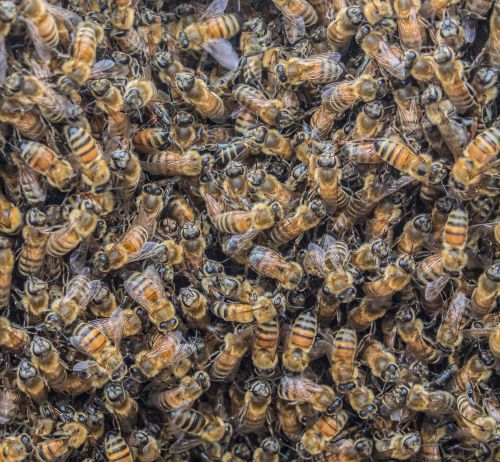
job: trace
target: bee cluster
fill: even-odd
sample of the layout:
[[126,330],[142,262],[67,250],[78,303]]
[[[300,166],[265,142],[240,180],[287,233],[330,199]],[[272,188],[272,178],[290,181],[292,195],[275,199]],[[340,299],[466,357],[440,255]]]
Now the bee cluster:
[[500,49],[500,0],[214,0],[209,4],[163,0],[0,0],[0,462],[43,461],[214,461],[233,462],[413,460],[425,461],[500,461],[500,411],[498,381],[500,366],[499,154],[500,136],[496,102]]

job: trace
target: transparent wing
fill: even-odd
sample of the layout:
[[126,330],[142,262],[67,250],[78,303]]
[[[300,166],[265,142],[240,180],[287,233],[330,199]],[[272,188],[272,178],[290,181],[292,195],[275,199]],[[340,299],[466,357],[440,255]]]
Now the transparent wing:
[[143,356],[143,361],[162,356],[162,364],[164,368],[179,362],[188,357],[193,353],[193,347],[185,342],[179,332],[176,332],[159,338],[150,351]]
[[21,395],[14,390],[8,390],[4,389],[0,391],[0,425],[5,425],[15,418],[19,405],[21,401]]
[[199,19],[204,20],[222,15],[223,15],[228,3],[228,0],[213,0],[211,4],[209,5]]
[[284,387],[292,392],[292,394],[301,400],[308,401],[310,400],[313,392],[318,390],[313,389],[318,388],[316,384],[307,379],[300,377],[283,377],[281,382]]
[[77,25],[82,21],[81,17],[75,13],[67,9],[50,3],[46,1],[42,1],[47,11],[54,16],[64,21],[69,21]]
[[40,35],[37,28],[33,23],[33,22],[26,18],[23,18],[28,30],[29,34],[31,37],[36,51],[39,56],[45,63],[49,63],[51,59],[51,49],[45,44]]
[[336,270],[340,272],[345,272],[346,257],[348,259],[348,250],[346,245],[345,248],[345,254],[340,250],[344,247],[342,242],[338,242],[337,245],[332,245],[328,246],[325,250],[325,257],[332,263],[332,267]]
[[122,307],[117,307],[110,317],[111,318],[105,318],[93,320],[89,322],[92,326],[100,330],[109,338],[114,342],[115,346],[119,347],[123,333],[125,320],[125,319]]
[[427,285],[425,289],[425,299],[429,301],[435,300],[443,290],[450,278],[446,275],[442,275],[434,281]]
[[156,257],[160,255],[165,252],[165,248],[162,244],[154,242],[146,242],[140,250],[129,255],[128,260],[130,263],[133,262],[146,259],[151,259]]
[[74,290],[74,294],[71,297],[69,292],[63,298],[62,302],[70,300],[74,298],[77,293],[83,292],[83,295],[79,298],[78,302],[78,306],[81,311],[85,309],[92,299],[99,291],[101,289],[102,283],[100,280],[96,280],[88,281],[88,279],[84,280],[83,276],[80,280],[79,276],[73,279],[79,279],[79,280],[75,282],[71,289]]
[[323,249],[318,245],[313,243],[308,243],[308,252],[309,260],[314,268],[321,274],[326,274],[325,259],[325,253]]
[[412,177],[408,176],[403,176],[397,179],[387,182],[382,185],[382,193],[379,199],[382,199],[390,195],[404,187],[410,184],[414,181]]
[[294,15],[288,8],[278,4],[279,3],[273,2],[279,11],[283,14],[284,20],[285,31],[288,41],[293,44],[301,38],[306,35],[306,28],[303,17],[298,16]]
[[144,270],[144,274],[152,281],[154,288],[162,293],[162,295],[166,297],[163,285],[163,283],[160,276],[159,277],[158,271],[154,268],[155,267],[150,265]]
[[345,145],[341,148],[340,152],[346,159],[354,161],[358,163],[369,164],[379,164],[383,162],[383,161],[377,153],[372,141],[365,141],[361,142],[352,142]]
[[236,235],[232,235],[228,240],[226,244],[226,251],[229,255],[233,255],[241,251],[248,249],[257,235],[259,234],[259,230],[251,229],[242,234]]
[[70,254],[69,263],[71,271],[76,274],[81,273],[85,269],[84,266],[86,262],[88,254],[90,243],[90,239],[85,239],[78,247],[75,251]]
[[72,368],[73,372],[77,373],[81,373],[86,371],[90,369],[93,369],[100,366],[96,361],[90,360],[86,360],[84,361],[80,361],[75,363]]
[[94,80],[104,78],[108,78],[117,77],[121,74],[121,70],[114,60],[110,59],[102,59],[104,60],[97,61],[94,66],[93,66],[89,76],[89,80]]
[[463,292],[458,292],[453,298],[446,312],[444,317],[444,321],[449,322],[460,322],[462,318],[469,303],[469,299],[467,297]]
[[392,51],[384,40],[380,39],[379,42],[379,50],[377,54],[377,60],[380,65],[388,72],[397,79],[402,80],[405,78],[406,71],[401,61]]
[[209,54],[213,56],[216,61],[223,67],[230,70],[233,70],[237,68],[239,63],[239,57],[237,53],[229,41],[224,39],[214,39],[202,45],[202,46]]
[[188,439],[184,437],[176,440],[168,449],[169,452],[173,454],[178,454],[183,453],[189,450],[202,444],[204,442],[200,438]]

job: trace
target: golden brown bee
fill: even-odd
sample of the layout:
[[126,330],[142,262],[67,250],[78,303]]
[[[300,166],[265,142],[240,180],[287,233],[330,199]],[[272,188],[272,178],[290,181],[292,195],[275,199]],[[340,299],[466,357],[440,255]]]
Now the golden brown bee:
[[488,52],[490,65],[494,68],[498,70],[500,67],[500,8],[498,1],[495,1],[490,19],[490,34],[488,44]]
[[347,391],[347,395],[350,406],[358,415],[361,419],[366,420],[376,418],[378,407],[375,401],[375,394],[365,383],[365,377],[360,374],[355,382],[355,387],[352,389]]
[[332,388],[326,385],[317,384],[303,376],[283,376],[278,387],[278,395],[281,400],[297,403],[308,403],[318,412],[323,412],[327,411],[334,401],[335,396]]
[[468,236],[468,213],[463,209],[455,209],[448,216],[443,232],[443,249],[441,253],[441,258],[444,270],[448,273],[450,277],[455,278],[460,275],[467,262],[467,255],[465,252],[465,248]]
[[330,445],[325,453],[325,462],[360,462],[370,458],[373,448],[373,442],[370,438],[362,437],[355,440],[351,439],[342,439]]
[[255,321],[259,324],[267,322],[276,317],[278,313],[283,311],[285,300],[281,294],[277,294],[273,299],[266,296],[259,297],[251,304],[239,303],[235,303],[224,301],[217,302],[211,305],[210,310],[216,316],[226,321],[239,323],[243,324]]
[[285,209],[296,199],[296,196],[292,190],[284,184],[279,181],[274,175],[268,174],[262,170],[257,170],[253,172],[249,172],[247,178],[249,191],[252,197],[255,197],[258,201],[277,202]]
[[94,22],[90,21],[83,21],[78,25],[73,48],[72,58],[64,63],[62,69],[64,73],[72,82],[76,86],[81,86],[87,81],[90,75],[92,67],[95,63],[96,51],[97,45],[103,40],[104,32],[101,26]]
[[281,430],[286,437],[291,440],[296,441],[300,438],[303,428],[298,410],[299,406],[295,404],[286,402],[285,400],[279,399],[276,405],[278,417],[281,426]]
[[129,392],[125,388],[122,383],[116,382],[109,382],[104,389],[104,404],[107,411],[115,417],[122,428],[127,429],[131,428],[135,425],[139,408],[137,401],[131,397]]
[[76,325],[73,331],[73,336],[69,338],[71,345],[93,360],[93,361],[81,361],[73,366],[73,372],[83,372],[93,367],[93,362],[96,362],[110,373],[113,380],[118,380],[126,374],[127,368],[124,363],[118,346],[112,344],[110,340],[103,331],[89,323],[82,323]]
[[420,433],[422,441],[421,456],[420,455],[422,462],[438,462],[441,460],[440,447],[440,442],[446,435],[446,431],[445,426],[436,426],[428,420],[424,420],[420,429]]
[[199,176],[202,172],[204,167],[210,159],[210,156],[202,156],[196,151],[190,150],[182,154],[178,152],[169,150],[150,154],[141,163],[144,170],[149,173],[156,175],[176,176],[180,175],[185,176]]
[[280,246],[295,239],[301,234],[317,226],[326,214],[322,203],[318,200],[314,200],[309,203],[300,205],[293,214],[282,219],[275,224],[272,229],[270,235],[271,240],[275,245]]
[[21,106],[16,100],[4,98],[0,100],[0,121],[11,125],[18,130],[21,135],[32,140],[41,140],[44,135],[45,127],[42,119],[39,113],[32,108]]
[[53,389],[58,390],[63,389],[67,376],[67,372],[61,361],[59,354],[49,340],[39,336],[34,336],[30,346],[31,359],[32,363],[41,373],[45,378],[49,386]]
[[456,400],[458,411],[456,415],[456,420],[459,426],[476,444],[479,442],[488,442],[493,438],[496,432],[496,422],[494,418],[480,411],[473,401],[472,403],[467,392],[458,395]]
[[191,376],[186,376],[181,379],[180,385],[170,390],[166,390],[162,392],[156,393],[150,396],[148,402],[152,405],[159,408],[164,411],[169,411],[190,408],[195,402],[210,386],[210,379],[207,373],[199,371]]
[[275,99],[268,99],[264,93],[246,84],[241,84],[233,88],[233,95],[236,101],[252,113],[256,115],[266,123],[279,128],[285,128],[294,122],[294,118],[290,112],[286,109],[284,104],[281,100]]
[[45,380],[39,373],[35,366],[27,360],[22,360],[17,369],[16,384],[19,390],[33,400],[36,404],[40,405],[46,401],[48,396],[48,389]]
[[123,97],[123,102],[125,109],[131,111],[138,110],[145,107],[155,98],[157,91],[153,82],[145,77],[129,81],[126,86]]
[[69,436],[63,433],[52,435],[51,436],[36,443],[35,447],[37,458],[36,460],[47,462],[54,462],[68,456],[72,449],[69,444]]
[[22,235],[25,242],[21,250],[19,257],[18,268],[20,273],[25,276],[34,275],[38,275],[40,272],[44,263],[45,252],[45,248],[49,235],[47,232],[43,231],[43,227],[47,225],[47,217],[43,212],[37,209],[29,209],[25,216],[26,223],[23,228]]
[[326,32],[327,39],[331,49],[332,50],[343,55],[346,54],[349,49],[352,40],[364,18],[362,9],[358,6],[350,6],[337,12],[335,19],[328,25]]
[[17,232],[22,225],[22,214],[19,208],[7,200],[7,199],[4,195],[0,193],[0,231],[6,234],[13,234]]
[[343,75],[344,71],[343,67],[339,64],[340,54],[333,52],[326,53],[305,58],[291,58],[285,61],[279,61],[275,68],[276,73],[280,82],[288,85],[298,86],[308,82],[314,84],[323,84],[333,82],[337,80]]
[[375,101],[365,105],[356,118],[356,124],[352,134],[353,139],[358,139],[373,138],[383,129],[383,123],[381,120],[384,114],[383,106],[380,101]]
[[481,317],[494,311],[497,305],[498,295],[500,292],[500,264],[496,263],[488,267],[484,271],[479,277],[476,288],[475,288],[471,298],[471,308],[472,314],[476,317]]
[[361,301],[359,305],[349,311],[348,316],[348,320],[353,329],[360,331],[367,329],[372,325],[374,321],[382,317],[383,317],[390,305],[388,298],[376,298],[364,297]]
[[192,409],[187,409],[185,410],[178,410],[170,413],[170,419],[173,425],[177,427],[182,431],[194,436],[198,437],[207,442],[217,442],[222,440],[231,436],[232,432],[232,427],[229,423],[225,423],[223,419],[215,415],[207,415]]
[[21,410],[22,395],[14,389],[2,389],[0,392],[0,425],[7,425],[12,423],[19,414]]
[[391,3],[385,0],[375,0],[371,2],[364,2],[363,9],[363,14],[366,20],[370,25],[375,26],[384,20],[392,18],[394,16],[394,12]]
[[389,458],[399,460],[406,460],[417,454],[421,447],[421,438],[418,432],[402,434],[404,433],[396,433],[392,433],[386,437],[380,438],[374,437],[374,457],[377,459],[387,459]]
[[397,332],[404,343],[406,343],[408,349],[412,351],[415,356],[425,362],[434,363],[440,361],[441,357],[440,352],[431,346],[431,342],[423,335],[423,321],[417,318],[413,309],[408,306],[403,306],[396,315]]
[[200,291],[193,287],[183,287],[178,294],[178,299],[182,310],[183,316],[189,321],[190,325],[199,328],[207,328],[208,316],[207,299]]
[[70,280],[67,285],[63,296],[53,301],[51,305],[51,309],[57,320],[65,326],[74,323],[86,308],[92,299],[99,291],[101,287],[101,280],[90,280],[90,271],[87,267],[79,274]]
[[0,319],[0,345],[1,347],[11,351],[19,351],[23,349],[29,341],[29,336],[25,329],[16,326],[11,323],[7,317],[1,316]]
[[359,374],[359,370],[354,363],[357,347],[357,336],[355,330],[348,328],[341,328],[335,335],[332,341],[331,354],[330,352],[331,372],[332,378],[339,391],[344,392],[356,388],[356,381]]
[[195,77],[191,72],[179,72],[175,77],[177,88],[181,91],[182,97],[187,103],[192,104],[201,115],[216,122],[223,122],[226,117],[226,109],[223,102],[220,97],[208,88],[204,81]]
[[293,153],[293,149],[290,141],[277,130],[268,128],[264,126],[260,126],[253,130],[249,130],[248,136],[255,144],[255,149],[259,148],[263,154],[274,156],[288,160],[292,159]]
[[410,389],[407,397],[406,404],[409,409],[420,412],[424,412],[429,415],[436,415],[440,416],[449,414],[455,410],[455,398],[452,394],[442,390],[434,391],[429,391],[422,385],[418,384],[414,384]]
[[316,158],[316,168],[314,174],[314,179],[318,186],[320,195],[324,202],[327,212],[334,213],[346,206],[349,200],[349,197],[340,184],[341,174],[337,157],[336,157],[330,153],[326,153]]
[[428,214],[421,214],[406,223],[404,227],[398,243],[397,248],[400,253],[404,253],[414,255],[421,250],[432,229],[432,225],[431,216]]
[[384,380],[388,380],[395,379],[398,375],[398,368],[395,356],[380,342],[374,340],[370,340],[365,343],[361,351],[361,359],[366,362],[372,374]]
[[259,447],[255,449],[254,454],[253,452],[252,462],[278,462],[281,447],[278,438],[272,436],[270,437],[264,438],[261,442]]
[[65,191],[69,189],[70,183],[74,176],[74,172],[71,166],[66,160],[62,159],[50,148],[42,144],[31,141],[27,142],[22,142],[19,146],[21,159],[31,168],[45,177],[48,181],[50,185],[60,190]]
[[143,272],[133,272],[124,280],[124,288],[131,298],[145,309],[149,317],[162,333],[170,332],[176,328],[178,324],[178,320],[175,314],[175,308],[171,301],[166,296],[160,277],[153,267],[149,267]]
[[408,82],[403,81],[404,84],[394,90],[394,101],[397,107],[397,118],[403,132],[416,135],[420,132],[420,127],[421,111],[418,102],[418,90],[416,86],[406,83]]
[[458,113],[462,114],[471,111],[477,111],[477,104],[474,99],[474,96],[469,86],[467,86],[464,75],[463,64],[460,60],[456,58],[452,49],[444,45],[442,45],[436,48],[433,55],[436,65],[435,69],[436,75],[442,86],[444,91],[455,107]]
[[10,303],[10,299],[12,276],[14,268],[14,254],[12,250],[12,242],[7,238],[0,236],[0,308],[8,307]]
[[122,435],[119,433],[113,432],[109,432],[105,435],[104,444],[104,449],[106,457],[109,462],[133,462],[134,458],[133,457],[130,449]]
[[458,50],[463,46],[464,42],[464,37],[465,35],[464,30],[458,21],[451,17],[447,16],[441,21],[436,24],[437,34],[437,41],[438,45],[442,45],[450,47],[453,49]]
[[373,271],[380,267],[381,262],[385,260],[389,254],[389,242],[385,239],[379,238],[375,238],[368,242],[363,244],[352,253],[351,261],[352,265],[362,271]]
[[263,276],[274,279],[286,289],[292,289],[297,287],[301,282],[303,278],[303,270],[298,263],[286,260],[277,252],[268,248],[260,246],[254,246],[250,252],[248,259],[250,265],[254,271]]
[[211,379],[215,381],[230,381],[234,376],[239,368],[239,366],[243,356],[247,353],[249,347],[248,336],[229,333],[224,336],[224,345],[214,358],[210,372]]
[[165,369],[175,365],[188,357],[194,351],[190,344],[186,343],[179,332],[175,332],[165,335],[161,335],[154,339],[151,349],[142,351],[137,354],[135,360],[135,368],[146,377],[150,378],[155,376]]
[[315,455],[322,453],[325,450],[327,443],[340,433],[345,426],[348,420],[348,416],[346,412],[342,410],[334,414],[322,414],[312,427],[305,432],[297,445],[297,450],[303,458],[308,459]]
[[31,437],[26,432],[18,435],[4,435],[0,444],[0,460],[3,462],[21,462],[32,456],[34,448]]
[[244,396],[242,406],[237,415],[238,423],[238,430],[244,433],[259,433],[266,421],[268,410],[272,400],[271,389],[271,385],[263,379],[257,379],[250,384]]
[[303,311],[296,319],[290,331],[285,347],[282,358],[283,362],[283,366],[286,370],[294,372],[301,372],[305,370],[309,364],[309,356],[314,344],[318,327],[317,315],[312,311]]
[[401,44],[404,49],[413,49],[417,51],[421,49],[422,45],[425,40],[425,29],[419,20],[418,15],[421,4],[419,0],[398,0],[394,2],[394,9],[396,14],[396,18]]
[[375,297],[385,297],[390,296],[397,292],[401,291],[411,280],[412,274],[415,269],[415,264],[413,258],[409,255],[405,255],[398,257],[394,263],[390,263],[385,269],[382,277],[376,280],[365,283],[363,287],[366,293]]
[[98,223],[98,218],[94,211],[94,207],[88,202],[86,202],[83,209],[75,209],[71,211],[68,219],[69,223],[65,225],[62,229],[50,233],[47,242],[47,254],[54,257],[60,257],[67,254],[75,248],[85,239],[92,235]]
[[436,343],[439,348],[446,352],[448,351],[452,352],[462,343],[463,337],[461,327],[465,320],[462,319],[466,310],[470,303],[466,296],[463,292],[457,292],[456,294],[450,302],[446,312],[443,317],[441,324],[438,329],[436,336]]
[[500,150],[500,129],[496,127],[491,127],[476,136],[467,146],[462,156],[456,161],[451,173],[454,188],[459,192],[468,190],[479,182],[481,178],[481,174],[488,169]]
[[278,359],[277,351],[279,340],[279,324],[276,318],[274,318],[266,322],[257,324],[253,333],[252,354],[252,363],[258,375],[262,375],[269,376],[273,374],[277,365]]

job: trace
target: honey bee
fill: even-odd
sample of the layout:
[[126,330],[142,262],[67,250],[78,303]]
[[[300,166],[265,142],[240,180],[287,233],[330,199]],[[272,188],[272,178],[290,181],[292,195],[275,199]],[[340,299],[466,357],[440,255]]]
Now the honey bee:
[[418,14],[421,5],[419,0],[406,2],[402,1],[396,1],[394,4],[394,8],[396,15],[396,19],[401,43],[404,48],[418,51],[420,50],[425,39],[425,29],[420,22],[418,18]]
[[173,425],[177,427],[182,431],[194,436],[198,437],[207,442],[219,442],[231,436],[232,432],[232,427],[229,423],[225,423],[222,418],[214,415],[207,415],[192,409],[188,409],[184,410],[178,410],[170,413],[170,418]]
[[270,235],[272,242],[278,246],[282,246],[286,243],[291,241],[308,230],[317,226],[326,214],[322,203],[318,200],[314,200],[309,203],[300,205],[293,214],[282,219],[275,224],[272,229]]
[[59,354],[49,340],[39,336],[34,336],[30,346],[31,359],[32,363],[43,375],[51,388],[57,390],[63,389],[67,376],[67,372],[61,361]]
[[303,426],[301,420],[298,410],[298,405],[279,399],[276,405],[278,417],[283,434],[289,439],[296,442],[300,437],[303,430]]
[[420,433],[422,441],[421,456],[422,460],[428,462],[441,460],[440,447],[440,442],[446,435],[446,430],[444,426],[437,426],[430,422],[430,420],[424,420],[424,421],[420,429]]
[[200,291],[193,287],[183,287],[178,294],[178,298],[182,311],[183,315],[189,322],[192,325],[199,328],[206,328],[208,321],[208,312],[207,299]]
[[398,374],[398,367],[394,356],[382,343],[375,340],[370,340],[365,343],[361,351],[361,359],[366,362],[370,370],[373,375],[384,380],[389,380],[397,378]]
[[335,396],[333,390],[329,386],[316,383],[302,376],[283,376],[278,387],[278,394],[280,399],[287,402],[298,403],[308,403],[318,412],[326,412],[330,407],[334,401]]
[[45,127],[42,119],[39,113],[33,108],[21,106],[19,103],[12,99],[2,98],[4,99],[0,99],[0,121],[11,125],[18,130],[21,135],[32,140],[40,140],[44,137]]
[[330,354],[331,371],[332,378],[339,391],[344,392],[356,388],[356,381],[359,374],[359,370],[354,364],[354,360],[356,355],[357,345],[357,336],[355,330],[348,328],[341,328],[335,335],[332,341],[332,346]]
[[157,393],[150,396],[149,401],[150,404],[164,411],[172,411],[174,410],[190,408],[193,404],[210,386],[210,380],[208,374],[202,371],[198,371],[193,376],[186,376],[181,379],[180,385],[172,389]]
[[0,231],[7,234],[13,234],[17,232],[22,225],[22,214],[19,208],[7,200],[7,199],[4,195],[0,193],[0,210],[1,214],[0,221]]
[[494,418],[481,412],[470,400],[467,392],[458,395],[456,401],[458,410],[456,416],[456,420],[459,425],[474,442],[488,442],[493,438],[496,432],[496,422]]
[[252,197],[254,197],[260,201],[275,202],[279,203],[284,210],[296,199],[296,196],[292,190],[284,184],[279,181],[274,175],[266,173],[262,170],[258,170],[249,173],[247,178],[249,191]]
[[390,263],[385,269],[382,277],[376,280],[364,283],[363,288],[367,294],[376,297],[388,297],[402,290],[410,283],[412,275],[415,269],[415,264],[413,258],[409,255],[404,255],[397,258],[397,259],[394,263]]
[[286,289],[293,289],[299,286],[303,278],[303,270],[298,263],[286,260],[278,253],[268,248],[260,246],[254,246],[250,252],[248,259],[252,269],[260,275],[274,279]]
[[467,262],[467,256],[464,250],[466,245],[468,234],[468,213],[463,209],[455,209],[448,216],[443,232],[443,250],[441,253],[441,259],[444,270],[449,274],[449,276],[454,278],[458,277],[465,266]]
[[437,35],[437,41],[438,45],[442,45],[450,47],[457,50],[463,46],[465,38],[465,34],[464,30],[458,21],[454,20],[454,18],[446,16],[442,21],[437,23],[436,27],[438,32]]
[[18,391],[11,389],[0,389],[0,425],[7,425],[13,422],[20,412],[22,397]]
[[498,294],[500,291],[500,266],[498,263],[492,265],[485,269],[483,273],[479,277],[476,288],[475,288],[471,298],[471,311],[474,317],[481,317],[495,310],[497,304]]
[[138,110],[147,106],[157,95],[157,91],[154,83],[145,76],[140,77],[142,78],[135,79],[128,82],[125,88],[123,98],[123,102],[125,110],[130,111]]
[[73,179],[75,174],[71,166],[66,160],[62,159],[51,149],[45,145],[32,141],[27,142],[21,142],[19,146],[21,158],[28,166],[46,178],[50,185],[62,191],[66,191],[70,189],[70,184]]
[[0,319],[0,346],[7,350],[16,352],[22,350],[26,346],[29,341],[29,336],[27,332],[23,328],[15,326],[10,322],[8,318],[1,316]]
[[145,161],[141,161],[141,166],[145,171],[154,175],[178,176],[178,175],[191,177],[192,176],[198,176],[202,173],[203,169],[210,161],[210,155],[201,156],[197,151],[190,150],[182,154],[175,151],[168,150],[147,155]]
[[457,58],[451,48],[444,45],[440,45],[435,49],[433,57],[436,64],[435,69],[436,75],[442,86],[444,91],[455,107],[458,113],[462,114],[471,111],[477,112],[477,104],[474,99],[474,96],[471,90],[467,85],[464,79],[463,63]]
[[381,262],[387,258],[389,254],[389,243],[386,239],[380,238],[375,238],[368,242],[363,244],[356,250],[352,252],[351,262],[355,267],[362,271],[373,271],[380,267]]
[[278,438],[274,437],[267,437],[262,440],[259,447],[254,451],[252,461],[255,462],[279,462],[279,455],[281,447]]
[[64,226],[60,230],[50,233],[47,242],[46,250],[48,255],[55,257],[60,257],[67,254],[74,249],[84,240],[91,236],[96,228],[98,222],[98,218],[94,211],[93,205],[87,201],[81,209],[75,209],[71,211],[68,219],[69,223]]
[[493,127],[484,131],[475,137],[467,146],[462,156],[455,163],[452,170],[451,175],[453,182],[453,186],[458,192],[467,191],[475,186],[481,179],[481,175],[490,165],[497,155],[500,148],[500,129]]
[[198,22],[189,25],[180,32],[177,37],[177,46],[183,50],[198,50],[203,49],[209,53],[218,61],[220,65],[228,69],[233,69],[237,66],[238,57],[228,40],[236,35],[241,30],[240,22],[235,14],[223,15],[224,11],[228,1],[220,0],[213,0]]
[[344,71],[343,67],[339,64],[340,54],[333,52],[324,53],[305,58],[291,58],[285,61],[279,61],[275,68],[275,72],[278,76],[279,81],[283,84],[298,86],[308,82],[314,84],[323,84],[337,81],[343,75]]
[[135,362],[134,371],[138,371],[148,378],[151,378],[159,374],[162,370],[181,362],[189,357],[193,353],[193,349],[191,345],[186,343],[179,332],[174,332],[169,334],[158,336],[153,342],[151,350],[143,350],[136,355]]
[[26,432],[18,435],[4,435],[0,444],[0,460],[3,462],[20,462],[32,456],[34,449],[31,437]]
[[437,346],[445,352],[452,351],[458,347],[459,347],[462,342],[463,338],[461,326],[464,322],[463,317],[465,311],[468,307],[469,301],[463,292],[458,292],[451,301],[446,312],[443,317],[442,322],[437,331],[436,338]]
[[403,229],[403,232],[397,245],[398,252],[414,255],[421,250],[432,229],[432,222],[430,214],[421,214],[406,223]]
[[404,80],[406,76],[406,70],[399,56],[391,49],[381,33],[373,30],[370,25],[364,25],[357,31],[356,38],[364,52],[389,74],[399,80]]
[[441,390],[435,391],[429,391],[422,385],[418,384],[414,384],[410,389],[407,397],[406,404],[409,409],[420,412],[424,412],[430,415],[438,415],[440,416],[452,413],[455,409],[456,404],[454,396],[450,393]]
[[269,383],[263,379],[257,379],[250,384],[249,388],[245,393],[242,406],[237,415],[238,423],[238,430],[244,433],[259,433],[266,422],[266,419],[272,399],[271,391],[271,387]]
[[325,153],[317,158],[316,163],[316,168],[314,174],[314,179],[319,188],[319,193],[324,202],[326,208],[331,214],[345,207],[349,201],[349,197],[340,184],[341,174],[341,170],[339,167],[337,158],[330,153]]
[[66,77],[68,77],[75,86],[80,86],[84,84],[90,76],[91,70],[95,62],[96,52],[97,45],[104,39],[104,32],[101,26],[92,21],[82,21],[78,26],[73,47],[73,53],[71,58],[63,64],[62,69]]
[[0,235],[0,307],[3,308],[9,306],[12,279],[12,275],[14,268],[14,254],[11,247],[12,247],[10,240]]
[[283,367],[287,370],[293,372],[301,372],[305,370],[309,364],[309,355],[313,347],[317,333],[318,323],[316,314],[312,311],[303,311],[296,319],[292,327],[287,340],[283,354]]
[[394,98],[397,108],[397,117],[400,125],[403,132],[418,135],[420,128],[421,111],[418,102],[418,88],[405,81],[401,81],[401,86],[396,85],[394,92]]
[[274,373],[278,360],[277,352],[279,340],[279,324],[276,318],[259,324],[255,327],[252,346],[252,363],[258,375],[270,376]]
[[252,304],[238,303],[233,303],[222,301],[214,303],[210,308],[211,312],[225,321],[241,323],[250,323],[255,320],[258,324],[267,322],[276,317],[279,311],[282,311],[285,302],[282,294],[278,294],[272,299],[266,296],[258,297]]
[[339,53],[345,55],[349,49],[352,39],[356,34],[359,27],[364,20],[363,11],[360,6],[350,6],[338,11],[336,17],[328,26],[326,32],[326,36],[331,50]]
[[441,355],[439,351],[432,347],[430,341],[423,335],[423,324],[422,320],[417,318],[413,309],[408,306],[403,306],[396,315],[397,332],[410,351],[418,358],[424,361],[432,364],[440,361]]
[[345,426],[348,420],[348,416],[345,411],[341,411],[332,415],[326,414],[322,414],[312,427],[305,432],[297,445],[297,450],[302,457],[308,459],[315,455],[322,453],[325,450],[327,443],[340,433]]
[[60,459],[68,456],[72,449],[69,445],[69,435],[63,433],[59,433],[50,436],[49,438],[38,441],[35,446],[37,460],[45,462],[54,462]]
[[358,415],[361,419],[366,420],[375,418],[378,410],[378,407],[375,401],[375,396],[373,392],[365,383],[365,377],[360,374],[356,380],[354,388],[347,391],[348,400],[351,407]]
[[211,379],[215,381],[229,381],[236,373],[243,357],[247,352],[249,347],[247,335],[238,335],[234,333],[227,333],[224,338],[224,345],[214,358],[210,372]]
[[236,101],[242,106],[258,117],[267,124],[281,128],[285,128],[289,126],[294,122],[294,118],[290,112],[286,109],[284,104],[281,100],[275,99],[267,99],[264,93],[246,84],[240,84],[233,88],[233,95]]
[[494,68],[498,70],[500,67],[500,55],[498,50],[500,49],[499,45],[500,43],[500,7],[497,1],[495,1],[490,19],[490,35],[488,43],[488,54],[490,65]]
[[119,433],[113,432],[109,432],[105,435],[104,442],[104,449],[106,457],[109,462],[133,462],[134,458],[133,457],[130,449],[122,435]]
[[454,393],[458,391],[462,392],[466,391],[467,385],[469,382],[473,386],[480,382],[487,382],[492,374],[492,368],[494,364],[494,357],[487,353],[480,351],[480,354],[475,354],[467,360],[451,379],[451,389]]
[[107,411],[115,417],[119,423],[121,427],[128,430],[136,424],[139,406],[136,400],[131,397],[129,392],[125,388],[123,383],[113,382],[109,382],[104,389],[104,404]]
[[40,405],[46,401],[48,396],[48,389],[45,380],[39,373],[36,367],[26,359],[25,359],[20,362],[17,370],[16,379],[16,384],[19,390],[31,399],[38,405]]
[[399,460],[406,460],[417,454],[421,447],[421,438],[418,432],[402,434],[402,433],[396,432],[380,439],[376,437],[374,439],[374,457],[377,458],[387,459],[389,458]]
[[83,181],[94,188],[101,186],[109,181],[110,175],[109,168],[102,156],[99,146],[90,134],[80,127],[70,126],[65,126],[64,132],[67,142],[80,167]]
[[370,458],[373,448],[373,442],[370,438],[362,437],[355,440],[351,439],[343,439],[330,445],[325,453],[327,462],[332,462],[336,461],[343,462],[360,462]]
[[129,439],[129,443],[133,458],[132,460],[137,460],[141,462],[152,462],[161,458],[159,445],[157,439],[145,431],[138,430],[133,432]]
[[374,298],[364,297],[358,306],[349,311],[348,316],[348,320],[353,329],[358,331],[362,331],[370,327],[374,321],[384,316],[390,304],[387,298]]
[[85,310],[92,299],[99,291],[101,287],[101,280],[90,280],[90,270],[87,268],[70,280],[65,290],[64,296],[53,301],[51,305],[51,309],[56,318],[66,326],[75,322],[80,315]]
[[133,272],[124,280],[124,288],[131,298],[144,308],[147,312],[150,319],[158,328],[160,332],[165,333],[175,330],[178,324],[178,320],[175,313],[175,308],[171,301],[166,296],[160,277],[154,268],[150,266],[143,272]]
[[73,366],[73,372],[84,372],[88,369],[92,369],[94,361],[109,372],[113,380],[120,380],[125,374],[127,370],[118,346],[112,344],[110,340],[103,331],[89,323],[81,322],[75,326],[72,337],[70,337],[70,342],[72,346],[93,360],[91,361],[82,361]]

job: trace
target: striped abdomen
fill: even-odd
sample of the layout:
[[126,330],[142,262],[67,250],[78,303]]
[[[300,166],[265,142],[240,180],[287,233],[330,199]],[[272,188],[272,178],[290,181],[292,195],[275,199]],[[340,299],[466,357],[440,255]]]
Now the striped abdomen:
[[465,247],[468,233],[468,217],[467,212],[463,209],[454,209],[449,215],[444,228],[443,235],[443,243],[447,246],[460,249]]
[[94,25],[88,22],[83,22],[79,25],[75,41],[73,55],[73,59],[75,63],[82,64],[93,65],[95,59],[97,44],[96,30]]
[[44,262],[45,252],[46,245],[50,234],[40,231],[37,227],[25,226],[23,229],[23,237],[25,241],[19,256],[19,263],[18,268],[20,273],[25,276],[39,274]]
[[109,462],[133,462],[133,458],[130,450],[123,437],[120,434],[110,433],[106,436],[105,447],[106,457]]
[[272,320],[262,323],[258,324],[255,329],[253,339],[255,347],[268,350],[277,348],[279,337],[279,328],[277,319],[270,319]]
[[294,349],[297,348],[302,350],[309,351],[312,349],[316,336],[318,326],[316,314],[312,311],[307,311],[300,314],[294,322],[290,335],[289,342],[290,348]]
[[94,358],[98,357],[101,352],[109,345],[109,341],[103,332],[86,323],[81,323],[76,326],[72,336],[78,338],[78,348],[83,351],[88,355]]
[[332,362],[341,361],[349,362],[353,362],[356,354],[357,344],[357,337],[356,333],[353,329],[347,328],[341,328],[337,333],[335,337],[332,349],[331,358]]
[[496,127],[491,127],[475,137],[473,141],[469,143],[464,152],[464,156],[469,158],[473,162],[476,167],[481,167],[487,162],[494,159],[498,154],[500,150],[500,128]]
[[205,29],[208,33],[208,40],[217,39],[228,39],[234,37],[240,30],[240,24],[237,16],[233,14],[230,14],[208,19],[198,26]]
[[88,167],[101,156],[96,143],[91,134],[79,127],[67,127],[65,130],[66,139],[71,150],[82,167]]

